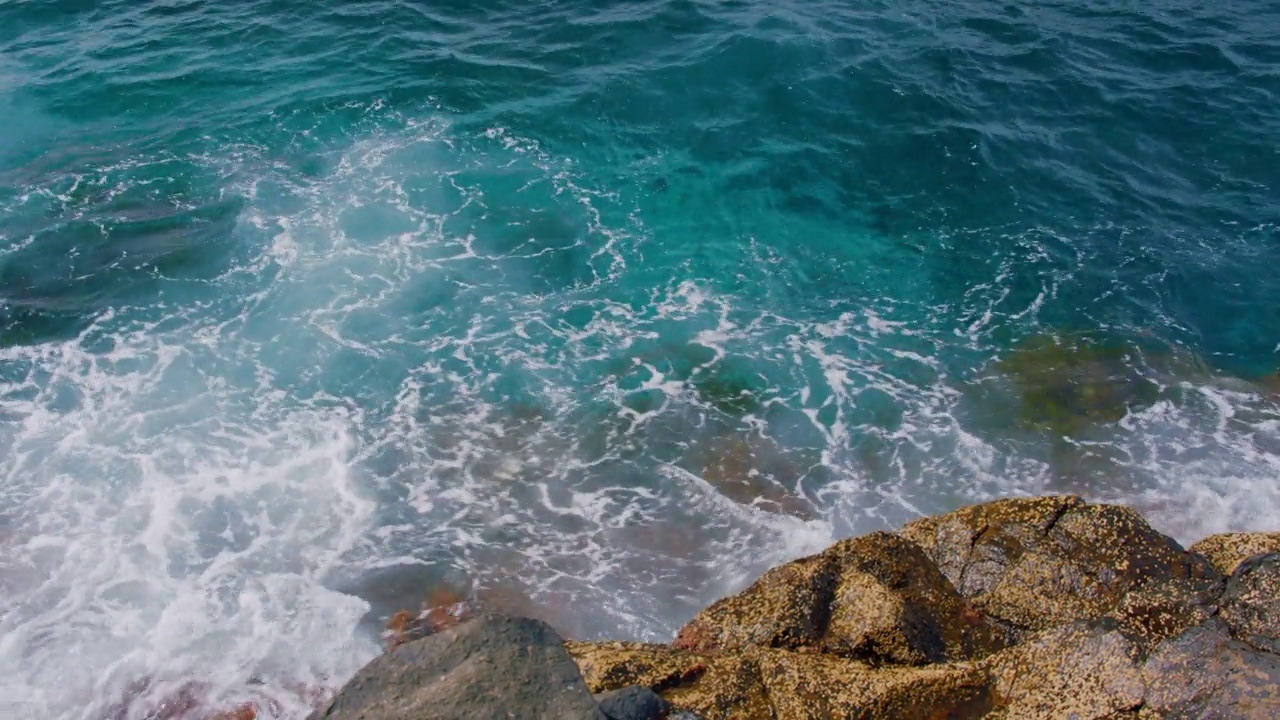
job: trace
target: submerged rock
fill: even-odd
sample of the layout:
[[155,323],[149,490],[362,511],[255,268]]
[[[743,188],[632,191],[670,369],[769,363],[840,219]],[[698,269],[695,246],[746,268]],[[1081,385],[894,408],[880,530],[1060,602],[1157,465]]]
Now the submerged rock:
[[1147,407],[1157,399],[1159,387],[1155,382],[1143,376],[1130,359],[1137,351],[1126,345],[1085,336],[1060,337],[1041,335],[1029,338],[997,363],[998,370],[1011,379],[1020,392],[1019,421],[1028,426],[1049,430],[1060,435],[1072,436],[1091,426],[1119,421],[1133,408]]
[[814,509],[807,499],[789,490],[787,485],[793,485],[802,474],[790,461],[783,450],[771,439],[752,433],[730,433],[726,432],[712,437],[703,442],[695,442],[685,463],[690,469],[725,497],[739,504],[758,508],[767,512],[784,513],[807,519],[814,517]]

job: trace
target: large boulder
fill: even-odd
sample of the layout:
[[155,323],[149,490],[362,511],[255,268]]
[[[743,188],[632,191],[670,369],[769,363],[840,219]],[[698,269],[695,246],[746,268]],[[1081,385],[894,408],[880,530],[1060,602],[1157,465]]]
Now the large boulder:
[[1001,647],[981,614],[967,604],[954,587],[918,545],[897,535],[880,532],[835,544],[829,552],[839,557],[840,575],[828,609],[828,620],[822,643],[823,652],[872,662],[915,665],[977,658]]
[[[1150,601],[1162,607],[1190,613],[1211,600],[1221,586],[1222,576],[1203,556],[1185,551],[1174,540],[1153,530],[1140,515],[1128,507],[1087,504],[1073,495],[1001,500],[906,524],[899,533],[920,545],[963,596],[990,618],[1019,635],[1078,620],[1100,619],[1125,610],[1122,603],[1132,595],[1154,594]],[[1139,627],[1145,612],[1141,606],[1129,615]],[[1170,629],[1157,622],[1156,637],[1168,636]]]
[[1205,556],[1223,575],[1230,575],[1241,562],[1256,555],[1272,553],[1280,553],[1280,532],[1267,533],[1259,532],[1250,533],[1227,533],[1208,536],[1190,547],[1190,551]]
[[680,630],[674,646],[698,652],[737,650],[753,646],[816,651],[878,663],[915,665],[980,657],[1002,646],[981,615],[965,601],[918,545],[891,533],[881,532],[837,543],[820,555],[804,558],[771,570],[745,591],[711,605]]
[[603,715],[559,637],[548,625],[532,619],[508,617],[486,617],[465,622],[432,635],[398,645],[362,668],[339,692],[328,708],[312,717],[330,720],[491,720],[498,718],[561,720],[603,720]]

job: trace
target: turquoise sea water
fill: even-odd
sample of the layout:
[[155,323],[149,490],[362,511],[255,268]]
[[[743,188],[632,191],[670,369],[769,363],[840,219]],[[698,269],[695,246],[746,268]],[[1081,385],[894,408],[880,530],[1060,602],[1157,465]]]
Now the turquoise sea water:
[[[1280,320],[1280,8],[1266,2],[1059,0],[1048,2],[601,2],[17,2],[0,0],[0,708],[42,718],[186,717],[252,700],[264,717],[294,718],[378,651],[377,627],[385,616],[446,584],[548,616],[568,634],[664,640],[697,609],[773,564],[843,537],[992,496],[1064,491],[1133,504],[1186,543],[1214,530],[1276,528],[1280,502]],[[1050,337],[1122,348],[1080,374],[1116,376],[1121,412],[1044,423],[1010,359]]]

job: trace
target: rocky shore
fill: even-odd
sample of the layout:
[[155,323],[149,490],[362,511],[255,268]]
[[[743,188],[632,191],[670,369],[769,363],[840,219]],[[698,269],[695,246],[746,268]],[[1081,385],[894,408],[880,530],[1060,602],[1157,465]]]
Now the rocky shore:
[[838,542],[821,553],[773,568],[742,592],[714,603],[688,622],[670,644],[565,641],[543,622],[488,613],[469,618],[466,608],[428,608],[418,615],[400,617],[390,650],[361,670],[315,718],[324,720],[585,719],[599,720],[852,718],[905,720],[1054,718],[1058,719],[1280,718],[1280,533],[1216,535],[1184,549],[1127,507],[1088,504],[1075,496],[996,501],[914,521],[895,533],[881,532]]

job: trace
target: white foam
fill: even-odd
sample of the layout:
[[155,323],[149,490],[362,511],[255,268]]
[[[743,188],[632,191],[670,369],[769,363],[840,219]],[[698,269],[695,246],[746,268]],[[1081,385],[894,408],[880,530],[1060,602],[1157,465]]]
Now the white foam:
[[[865,297],[815,308],[761,307],[705,278],[677,278],[640,291],[631,286],[647,231],[624,193],[598,187],[538,144],[499,127],[469,138],[441,121],[406,120],[383,108],[373,128],[327,160],[331,173],[305,178],[249,147],[204,163],[233,162],[246,202],[237,229],[247,257],[218,277],[225,295],[103,315],[76,340],[0,350],[0,515],[13,530],[0,539],[0,695],[49,718],[92,718],[143,679],[135,716],[197,678],[211,706],[258,701],[270,716],[303,717],[309,688],[338,686],[377,646],[356,629],[367,603],[333,590],[335,577],[400,566],[447,567],[478,587],[514,588],[543,609],[592,608],[560,618],[574,633],[665,640],[692,613],[775,563],[818,550],[834,539],[990,497],[1064,489],[1136,503],[1185,541],[1212,530],[1265,527],[1280,503],[1275,488],[1279,418],[1272,400],[1210,379],[1161,379],[1176,393],[1077,446],[1117,451],[1116,475],[1098,487],[1065,488],[1035,438],[992,436],[973,420],[973,387],[948,375],[948,352],[986,362],[1002,322],[1032,323],[1073,269],[1049,267],[1032,298],[1007,289],[1023,269],[1006,260],[953,311]],[[699,380],[739,362],[755,404],[737,418],[700,393]],[[502,211],[520,220],[521,202],[556,215],[572,243],[503,238]],[[764,284],[791,261],[760,239],[745,249],[740,279]],[[732,492],[734,481],[795,505],[777,513]],[[549,257],[579,264],[571,280],[538,274]],[[351,220],[355,209],[376,214],[366,225]],[[1049,255],[1030,251],[1020,262],[1043,263]],[[639,392],[659,400],[636,410]]]

